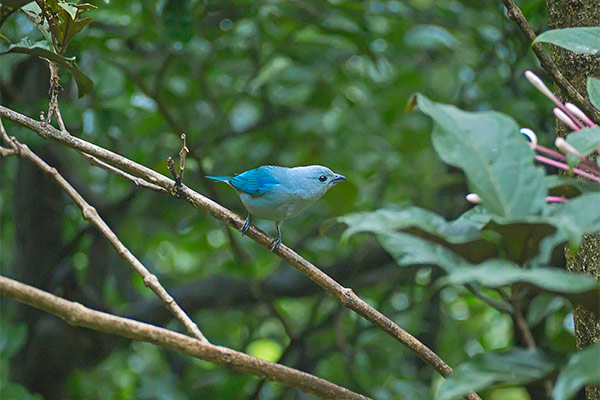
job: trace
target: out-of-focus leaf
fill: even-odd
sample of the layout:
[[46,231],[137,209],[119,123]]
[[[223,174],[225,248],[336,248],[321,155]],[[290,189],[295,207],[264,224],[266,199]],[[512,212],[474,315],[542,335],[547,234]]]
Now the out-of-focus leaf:
[[392,387],[394,392],[399,395],[399,399],[424,400],[430,400],[430,392],[429,387],[417,381],[410,381],[406,380],[404,381],[399,381],[394,383]]
[[575,52],[591,54],[600,54],[600,27],[574,27],[572,28],[556,29],[545,32],[538,36],[533,43],[540,42],[550,43]]
[[444,400],[459,398],[471,391],[478,391],[486,388],[496,383],[500,383],[516,385],[538,380],[550,373],[555,367],[554,363],[546,356],[539,351],[520,349],[515,349],[508,352],[496,353],[489,352],[477,355],[470,360],[459,365],[451,375],[442,383],[435,399]]
[[440,157],[447,163],[464,170],[471,190],[481,198],[482,203],[491,213],[504,218],[515,218],[540,214],[545,205],[546,188],[543,181],[544,171],[534,165],[534,155],[530,148],[523,143],[518,132],[518,127],[514,120],[502,114],[494,112],[466,112],[449,105],[434,103],[419,93],[417,102],[420,110],[434,119],[433,144]]
[[567,364],[560,373],[554,387],[552,400],[562,400],[571,399],[583,386],[588,384],[593,385],[600,385],[600,342],[596,342],[579,352],[572,355]]
[[560,309],[565,305],[565,299],[561,297],[543,293],[535,297],[535,298],[529,305],[527,313],[527,321],[532,328],[541,322],[546,317]]
[[454,46],[456,42],[456,40],[447,30],[440,26],[434,25],[418,25],[407,32],[404,37],[406,43],[411,46],[429,50],[433,50],[443,48],[450,48]]
[[46,41],[41,41],[34,43],[28,38],[25,38],[18,43],[17,43],[10,46],[7,51],[0,53],[0,56],[9,53],[18,53],[27,54],[48,59],[67,68],[72,74],[78,86],[78,96],[82,97],[93,89],[93,83],[80,69],[75,61],[75,57],[65,57],[53,52]]
[[288,68],[292,63],[290,59],[286,57],[276,57],[266,64],[261,70],[257,77],[250,83],[249,87],[250,91],[254,91],[259,88],[265,83],[270,81],[281,72]]
[[587,84],[587,91],[591,102],[596,108],[600,110],[600,78],[588,77]]
[[[570,144],[580,153],[585,157],[586,157],[592,153],[598,148],[600,148],[600,127],[588,127],[572,133],[567,136],[566,140]],[[571,153],[567,155],[568,164],[572,167],[574,167],[582,161]]]
[[190,9],[190,3],[182,0],[166,0],[163,11],[163,16],[165,23],[165,27],[172,39],[185,42],[189,41],[193,36],[193,15]]

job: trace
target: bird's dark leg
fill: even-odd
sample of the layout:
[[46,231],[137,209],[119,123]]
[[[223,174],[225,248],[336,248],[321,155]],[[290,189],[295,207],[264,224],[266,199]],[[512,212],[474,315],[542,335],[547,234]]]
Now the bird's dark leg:
[[251,218],[251,214],[249,213],[243,225],[240,230],[240,232],[243,234],[241,235],[245,235],[250,226]]
[[277,229],[278,235],[279,236],[270,243],[272,243],[272,247],[270,251],[271,252],[275,251],[280,246],[281,242],[281,233],[280,226],[282,222],[283,221],[276,221],[275,224]]

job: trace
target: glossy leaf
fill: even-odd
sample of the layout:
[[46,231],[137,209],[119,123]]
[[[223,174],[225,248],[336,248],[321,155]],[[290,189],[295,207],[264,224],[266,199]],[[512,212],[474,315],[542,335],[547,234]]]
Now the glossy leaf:
[[518,127],[514,120],[502,114],[494,112],[466,112],[449,105],[434,103],[422,95],[418,95],[417,101],[419,109],[434,119],[433,144],[440,157],[447,163],[464,170],[471,191],[479,195],[483,204],[491,213],[501,217],[514,218],[539,214],[543,208],[546,191],[543,181],[544,171],[533,164],[534,154],[521,138],[518,132]]
[[591,54],[600,54],[600,27],[575,27],[573,28],[556,29],[545,32],[538,36],[534,43],[541,42],[550,43],[575,52]]
[[554,387],[552,400],[563,400],[570,399],[585,385],[600,385],[600,342],[596,342],[583,350],[571,356],[567,364],[560,373]]
[[550,373],[555,367],[553,362],[546,356],[539,351],[520,349],[515,349],[509,352],[497,353],[492,352],[476,355],[470,360],[458,366],[455,370],[441,385],[435,399],[442,400],[447,400],[459,398],[470,392],[484,389],[496,383],[516,385],[538,380]]
[[18,53],[27,54],[48,59],[55,62],[60,65],[66,67],[72,74],[77,84],[79,97],[82,97],[91,91],[93,87],[93,83],[81,70],[75,61],[75,57],[65,57],[53,52],[46,41],[41,41],[33,43],[27,37],[18,43],[11,45],[7,51],[0,53],[0,56],[9,53]]

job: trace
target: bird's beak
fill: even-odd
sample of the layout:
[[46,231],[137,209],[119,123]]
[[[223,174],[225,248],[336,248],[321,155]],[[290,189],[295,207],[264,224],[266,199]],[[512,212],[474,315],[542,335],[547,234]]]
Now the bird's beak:
[[333,184],[336,184],[347,180],[345,176],[337,174],[336,174],[333,180],[332,181]]

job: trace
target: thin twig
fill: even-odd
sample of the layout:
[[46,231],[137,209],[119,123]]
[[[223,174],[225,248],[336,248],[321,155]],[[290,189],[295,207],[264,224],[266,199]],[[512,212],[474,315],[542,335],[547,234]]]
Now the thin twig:
[[572,101],[590,117],[595,123],[600,124],[600,111],[594,108],[589,101],[580,94],[562,74],[549,55],[545,51],[541,43],[534,43],[537,36],[527,21],[520,8],[515,4],[514,0],[501,0],[507,9],[507,15],[519,28],[532,45],[533,50],[539,61],[542,67],[555,83],[563,89]]
[[162,193],[168,193],[167,190],[157,185],[148,182],[143,179],[130,174],[102,161],[95,157],[90,155],[83,152],[80,152],[81,155],[88,159],[90,163],[114,174],[122,177],[126,179],[130,180],[137,186],[147,188],[151,190],[156,191]]
[[[364,301],[349,288],[344,287],[314,265],[299,255],[290,248],[282,244],[274,253],[289,263],[335,297],[346,307],[354,311],[406,346],[434,368],[440,374],[445,377],[452,373],[452,368],[434,352],[390,319]],[[130,172],[168,190],[172,193],[176,191],[175,182],[162,174],[111,151],[71,135],[67,132],[62,132],[49,125],[44,124],[0,105],[0,116],[17,123],[35,132],[41,137],[53,140],[75,149],[82,151]],[[185,186],[181,187],[185,199],[195,207],[205,212],[239,230],[244,223],[244,219],[217,203]],[[267,249],[271,249],[271,243],[273,239],[255,226],[251,226],[246,235]],[[481,399],[474,393],[469,393],[468,399]]]
[[184,325],[190,334],[195,337],[204,342],[209,342],[201,332],[198,327],[180,307],[159,282],[156,276],[150,273],[145,267],[119,239],[106,223],[102,219],[95,208],[85,201],[83,197],[60,175],[56,169],[50,166],[25,145],[20,143],[14,138],[8,137],[1,120],[0,121],[0,134],[5,141],[10,145],[12,149],[18,153],[19,157],[23,157],[31,161],[39,168],[46,173],[61,186],[61,187],[73,200],[80,208],[84,218],[96,226],[98,230],[102,233],[113,246],[121,257],[134,268],[134,269],[143,279],[145,285],[153,290],[162,300],[165,304]]
[[[522,339],[528,349],[535,350],[537,347],[533,334],[522,312],[522,306],[520,301],[516,300],[512,302],[512,318],[517,329],[521,334]],[[551,379],[544,379],[542,383],[548,399],[552,398],[553,386]],[[519,292],[514,292],[513,294],[515,298],[519,296],[515,295]]]
[[500,311],[511,314],[513,310],[512,306],[508,302],[503,302],[490,298],[483,294],[476,288],[472,284],[468,284],[464,286],[477,298],[481,300],[489,305],[494,308]]
[[37,308],[53,314],[61,318],[71,325],[80,326],[133,339],[150,343],[186,354],[212,363],[255,375],[293,387],[326,398],[369,400],[368,397],[361,395],[310,374],[278,364],[262,360],[228,348],[211,344],[167,329],[106,313],[93,310],[75,302],[69,301],[33,287],[5,277],[0,276],[0,293]]
[[6,157],[15,155],[17,154],[15,150],[11,149],[8,149],[0,146],[0,154],[2,157]]

